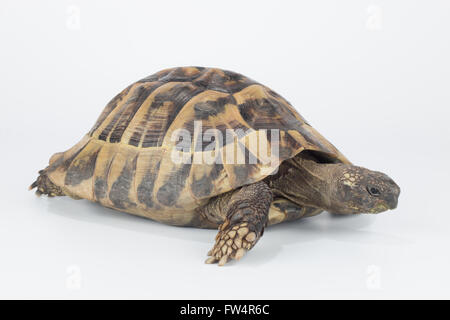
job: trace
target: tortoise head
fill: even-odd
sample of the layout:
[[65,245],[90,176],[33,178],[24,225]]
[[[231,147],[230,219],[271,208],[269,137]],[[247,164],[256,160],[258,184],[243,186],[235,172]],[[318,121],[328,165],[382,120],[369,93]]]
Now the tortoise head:
[[396,208],[400,191],[400,187],[389,177],[383,173],[369,170],[365,168],[351,165],[338,165],[334,167],[332,183],[330,186],[330,207],[329,211],[336,213],[352,214],[355,213],[379,213],[387,210]]

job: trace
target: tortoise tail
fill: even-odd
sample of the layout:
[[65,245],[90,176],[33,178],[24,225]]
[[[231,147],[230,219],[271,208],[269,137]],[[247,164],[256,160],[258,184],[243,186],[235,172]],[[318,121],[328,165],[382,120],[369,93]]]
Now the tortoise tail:
[[50,197],[59,196],[63,196],[67,195],[62,191],[62,189],[56,185],[48,178],[47,174],[46,169],[38,171],[39,175],[36,181],[31,184],[29,188],[29,190],[33,190],[31,189],[37,188],[36,192],[35,192],[37,196],[41,196],[43,194],[47,195]]

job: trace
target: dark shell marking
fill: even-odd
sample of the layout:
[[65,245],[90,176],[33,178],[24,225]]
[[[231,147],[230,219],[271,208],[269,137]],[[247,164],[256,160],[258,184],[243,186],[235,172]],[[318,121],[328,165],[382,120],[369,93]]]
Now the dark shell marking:
[[157,198],[160,203],[167,206],[171,206],[175,205],[178,198],[181,192],[185,186],[186,179],[188,178],[191,167],[191,164],[181,164],[178,170],[172,173],[162,186],[159,189],[157,193]]
[[128,161],[123,168],[121,173],[117,179],[112,185],[109,194],[109,198],[116,208],[124,209],[128,206],[135,206],[135,204],[129,200],[129,196],[130,188],[132,182],[134,178],[134,174],[136,170],[137,156],[131,161]]
[[77,161],[73,161],[71,165],[68,168],[65,178],[65,184],[73,186],[80,184],[84,180],[86,180],[92,177],[94,173],[96,161],[99,152],[99,148],[98,150],[90,154],[86,157]]
[[223,164],[214,164],[212,169],[209,175],[207,174],[203,175],[200,179],[193,179],[191,187],[193,193],[198,199],[204,198],[209,196],[214,187],[213,182],[218,178],[220,174],[223,170]]
[[271,129],[294,130],[299,130],[302,124],[283,104],[275,99],[268,99],[265,98],[261,99],[249,99],[244,103],[239,105],[239,110],[244,120],[253,128],[257,130],[262,129]]
[[152,196],[157,175],[158,171],[159,172],[160,163],[158,160],[158,162],[154,168],[151,168],[154,170],[148,170],[143,179],[137,190],[138,201],[145,204],[148,208],[153,208],[154,206],[154,202]]
[[236,101],[232,95],[228,95],[227,97],[222,97],[216,100],[212,100],[204,101],[198,103],[194,105],[195,118],[201,120],[205,120],[212,116],[216,116],[223,112],[226,104],[236,104]]

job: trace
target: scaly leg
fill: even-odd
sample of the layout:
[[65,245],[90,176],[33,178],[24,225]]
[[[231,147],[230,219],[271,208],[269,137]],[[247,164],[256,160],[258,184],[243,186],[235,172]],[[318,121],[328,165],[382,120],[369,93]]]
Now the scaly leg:
[[232,194],[226,207],[226,219],[219,229],[213,249],[208,253],[211,257],[206,260],[206,263],[214,263],[218,262],[220,267],[231,259],[239,260],[244,254],[254,246],[263,234],[264,229],[267,224],[270,205],[273,198],[271,190],[265,182],[261,181],[250,185],[244,186]]
[[66,195],[62,190],[61,188],[57,186],[52,182],[50,180],[47,175],[46,169],[39,171],[39,175],[37,179],[29,188],[29,190],[31,190],[37,187],[36,194],[39,196],[43,194],[50,196],[48,197],[60,196],[64,196]]

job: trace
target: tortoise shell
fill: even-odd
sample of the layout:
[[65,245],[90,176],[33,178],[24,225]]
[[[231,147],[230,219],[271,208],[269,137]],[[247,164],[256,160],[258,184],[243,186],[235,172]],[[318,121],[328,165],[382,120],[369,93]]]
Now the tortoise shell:
[[[139,215],[170,224],[187,225],[195,218],[195,209],[207,203],[210,198],[237,188],[263,179],[274,172],[281,163],[304,150],[310,150],[320,152],[336,162],[348,163],[347,159],[300,116],[289,102],[270,89],[240,74],[215,68],[181,67],[164,70],[131,84],[108,103],[92,129],[80,142],[66,152],[56,154],[51,158],[47,173],[50,180],[74,198],[82,198],[97,202],[104,206]],[[205,154],[204,144],[195,140],[195,121],[200,121],[203,131],[214,129],[225,136],[231,132],[242,132],[213,152],[216,157],[223,160],[210,163],[194,161]],[[173,154],[182,153],[177,140],[172,139],[178,129],[183,129],[194,137],[190,143],[189,162],[177,163],[173,161]],[[269,146],[276,145],[278,152],[276,161],[262,161],[248,140],[252,137]],[[236,149],[248,155],[253,155],[256,161],[234,164],[224,159]],[[267,129],[279,129],[279,139],[272,140]]]

